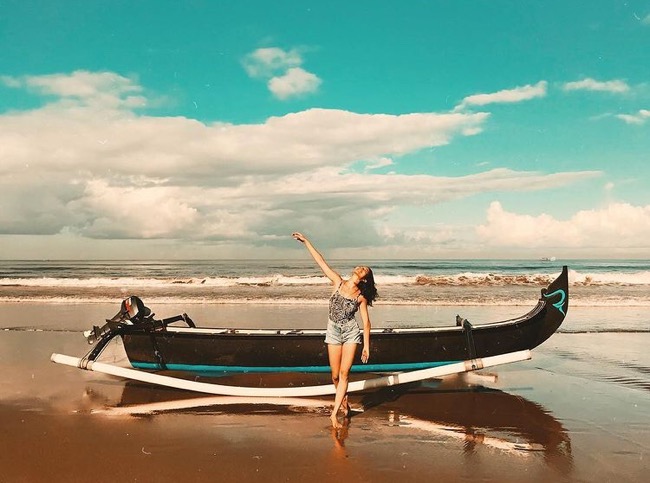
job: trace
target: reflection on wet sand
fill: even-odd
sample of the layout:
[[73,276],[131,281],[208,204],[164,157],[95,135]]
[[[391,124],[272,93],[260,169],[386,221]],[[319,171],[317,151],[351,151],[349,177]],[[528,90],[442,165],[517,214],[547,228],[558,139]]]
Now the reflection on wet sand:
[[479,445],[486,445],[503,450],[516,452],[543,451],[548,464],[563,474],[569,474],[573,465],[570,436],[564,426],[544,407],[527,399],[498,390],[478,386],[462,387],[457,378],[451,378],[436,387],[426,383],[416,386],[391,388],[366,395],[361,402],[366,410],[376,406],[386,413],[393,424],[445,435],[464,440],[465,451],[470,453]]
[[[389,388],[357,396],[350,396],[354,412],[341,430],[331,430],[336,454],[345,455],[345,440],[354,436],[354,427],[369,417],[392,425],[463,441],[465,454],[472,454],[479,445],[524,456],[533,452],[543,452],[546,463],[561,474],[569,474],[573,466],[570,438],[566,429],[548,410],[536,403],[519,396],[481,386],[469,386],[459,378],[449,378],[442,381],[432,381]],[[111,416],[151,416],[163,412],[178,411],[205,414],[293,414],[306,413],[326,416],[330,412],[331,400],[311,398],[268,398],[213,396],[189,398],[187,392],[130,382],[115,384],[94,384],[86,390],[87,409],[93,413]]]

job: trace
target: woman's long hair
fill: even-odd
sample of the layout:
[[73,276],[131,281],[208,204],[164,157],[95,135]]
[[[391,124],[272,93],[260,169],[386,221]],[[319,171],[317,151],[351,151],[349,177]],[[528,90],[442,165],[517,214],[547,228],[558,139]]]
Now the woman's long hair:
[[369,271],[365,278],[358,282],[358,287],[361,293],[366,300],[368,305],[371,307],[378,294],[377,290],[375,286],[374,275],[371,269],[369,267]]

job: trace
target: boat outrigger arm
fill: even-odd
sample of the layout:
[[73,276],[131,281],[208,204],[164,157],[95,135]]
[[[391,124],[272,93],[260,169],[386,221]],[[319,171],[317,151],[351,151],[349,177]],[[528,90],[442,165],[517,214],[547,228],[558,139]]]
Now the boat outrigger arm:
[[[239,387],[187,380],[113,365],[94,361],[84,361],[80,358],[73,357],[60,354],[52,354],[51,360],[56,363],[77,367],[119,377],[163,386],[215,395],[234,396],[279,397],[303,397],[336,394],[336,389],[333,384],[312,386],[279,388]],[[497,365],[522,361],[532,358],[530,350],[525,350],[512,353],[471,360],[430,368],[351,382],[348,387],[348,392],[354,392],[420,381],[443,376],[477,370]]]

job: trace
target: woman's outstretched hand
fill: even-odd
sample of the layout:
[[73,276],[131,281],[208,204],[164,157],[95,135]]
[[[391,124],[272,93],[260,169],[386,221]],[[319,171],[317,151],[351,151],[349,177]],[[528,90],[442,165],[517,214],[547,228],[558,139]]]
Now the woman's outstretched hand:
[[293,238],[300,242],[305,243],[307,239],[303,234],[298,232],[294,232],[292,235]]

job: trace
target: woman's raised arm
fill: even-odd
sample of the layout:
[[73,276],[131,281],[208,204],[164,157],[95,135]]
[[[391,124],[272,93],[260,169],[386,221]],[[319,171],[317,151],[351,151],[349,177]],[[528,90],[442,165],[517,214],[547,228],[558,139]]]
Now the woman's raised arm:
[[323,257],[307,238],[303,234],[295,231],[292,235],[295,239],[303,243],[315,261],[321,269],[326,276],[331,280],[333,284],[338,284],[342,280],[341,276],[330,267],[327,263]]

